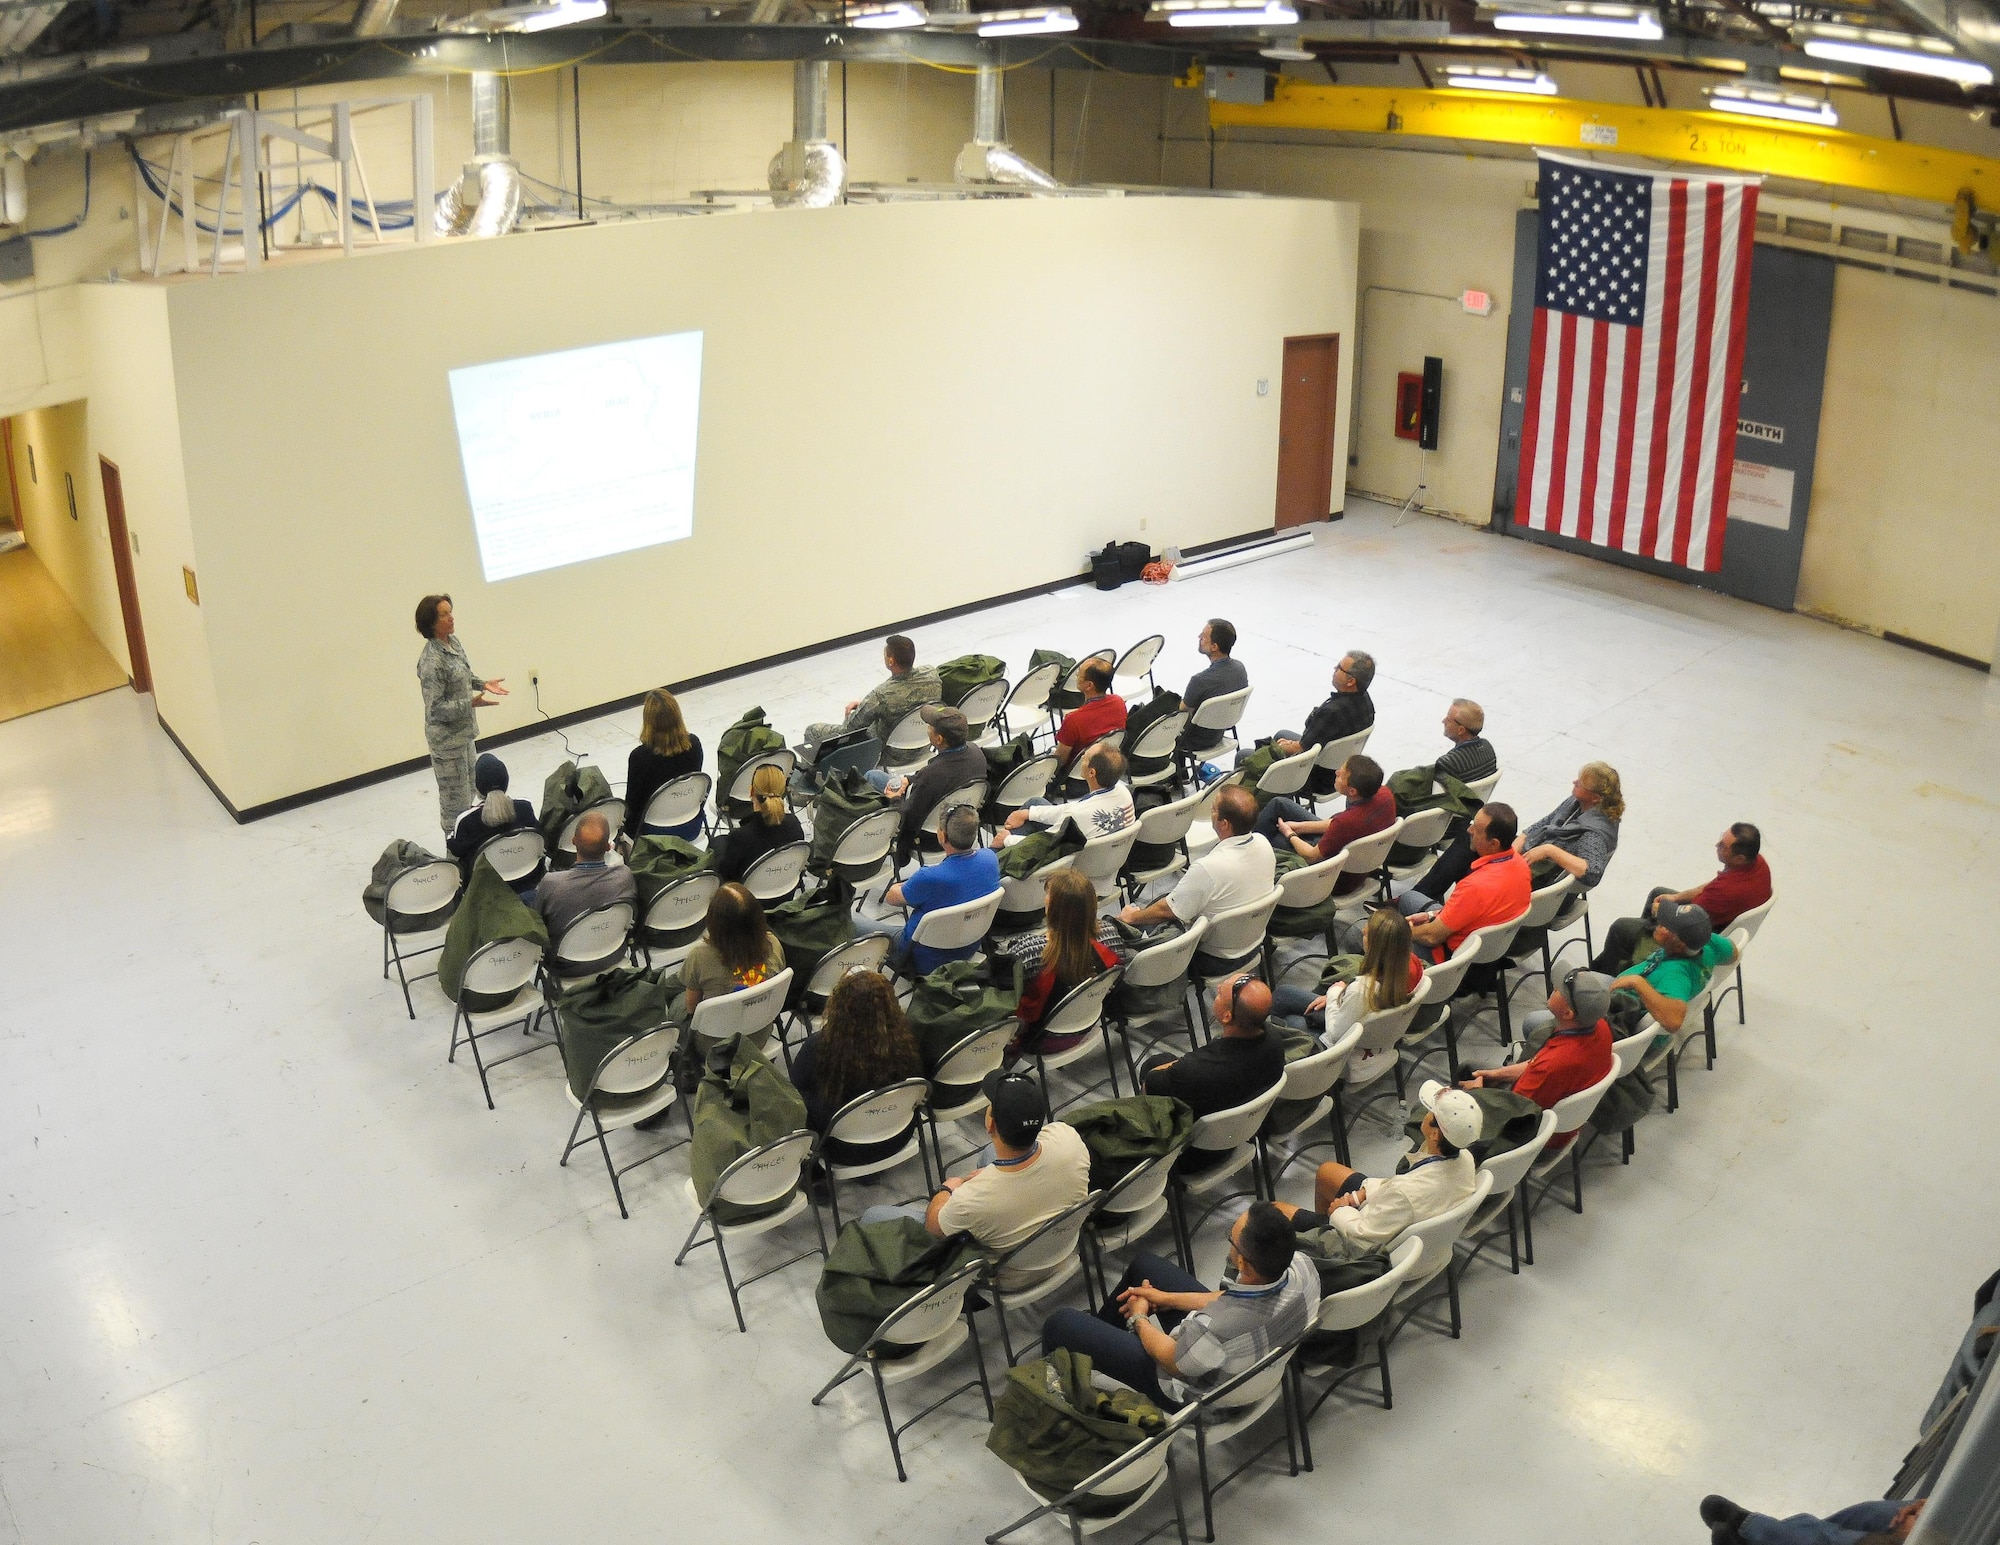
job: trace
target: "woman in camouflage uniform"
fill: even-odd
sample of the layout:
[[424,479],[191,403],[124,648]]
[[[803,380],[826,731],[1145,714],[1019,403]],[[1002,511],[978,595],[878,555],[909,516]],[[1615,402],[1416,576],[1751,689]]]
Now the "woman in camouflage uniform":
[[476,676],[455,633],[455,620],[449,595],[428,595],[420,601],[415,614],[416,629],[427,640],[416,668],[424,703],[424,727],[438,789],[440,821],[447,838],[452,834],[458,816],[475,802],[476,708],[492,706],[495,698],[507,695],[501,679],[485,681]]

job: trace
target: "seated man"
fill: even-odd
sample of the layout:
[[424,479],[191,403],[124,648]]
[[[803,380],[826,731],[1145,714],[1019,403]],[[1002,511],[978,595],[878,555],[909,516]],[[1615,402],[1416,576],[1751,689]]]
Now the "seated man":
[[1412,889],[1398,899],[1398,907],[1409,919],[1419,958],[1426,966],[1446,961],[1472,931],[1519,917],[1529,908],[1532,889],[1528,863],[1512,848],[1519,824],[1511,805],[1490,801],[1474,816],[1468,835],[1474,859],[1467,874],[1453,886],[1443,905]]
[[1175,919],[1187,928],[1199,917],[1210,917],[1263,898],[1274,886],[1275,856],[1268,841],[1254,831],[1257,811],[1255,797],[1242,786],[1230,786],[1216,796],[1211,820],[1218,840],[1211,849],[1179,876],[1155,881],[1141,895],[1140,901],[1123,909],[1119,915],[1127,923],[1145,927]]
[[1067,822],[1086,840],[1123,830],[1135,821],[1135,805],[1130,787],[1122,781],[1125,769],[1124,756],[1107,746],[1089,754],[1082,768],[1086,790],[1084,798],[1059,804],[1037,797],[1010,814],[1003,828],[994,835],[991,845],[996,850],[1025,835],[1030,825],[1054,830]]
[[1479,704],[1467,699],[1454,699],[1443,719],[1443,731],[1453,747],[1433,765],[1435,787],[1442,787],[1442,779],[1446,774],[1468,784],[1489,777],[1498,770],[1497,753],[1483,737],[1484,713]]
[[[492,838],[509,831],[531,829],[537,826],[532,803],[509,796],[509,772],[503,761],[491,753],[482,753],[475,762],[475,787],[482,800],[461,814],[447,842],[447,851],[459,860],[463,878],[469,881],[479,849]],[[546,858],[534,871],[511,883],[518,894],[531,896],[546,870]]]
[[[1386,786],[1381,765],[1361,752],[1348,757],[1336,772],[1334,792],[1345,799],[1344,811],[1330,819],[1315,819],[1309,807],[1297,801],[1281,797],[1270,799],[1257,819],[1256,828],[1276,849],[1281,841],[1310,862],[1333,857],[1353,841],[1385,830],[1397,820],[1394,795]],[[1351,894],[1368,882],[1364,875],[1343,873],[1335,884],[1335,894]]]
[[1113,679],[1111,664],[1098,657],[1085,663],[1077,676],[1084,702],[1065,714],[1055,737],[1055,744],[1060,757],[1059,773],[1066,773],[1080,752],[1102,737],[1124,728],[1127,721],[1127,705],[1122,697],[1110,691]]
[[949,951],[911,943],[918,925],[927,913],[986,897],[999,889],[998,857],[979,843],[979,815],[970,805],[959,805],[944,814],[937,832],[944,856],[939,863],[919,869],[906,880],[891,886],[882,900],[889,908],[908,907],[907,922],[895,917],[879,917],[857,910],[853,921],[858,932],[898,935],[895,957],[907,958],[914,974],[926,975],[948,961],[970,958],[979,949],[979,941]]
[[1661,887],[1651,890],[1641,917],[1617,919],[1606,932],[1606,942],[1593,963],[1594,969],[1614,976],[1650,953],[1655,908],[1661,900],[1698,905],[1708,916],[1715,933],[1725,933],[1739,916],[1768,902],[1773,894],[1769,865],[1761,856],[1761,832],[1751,823],[1737,822],[1724,832],[1714,848],[1723,870],[1704,885],[1675,893]]
[[915,849],[921,824],[941,800],[957,790],[987,777],[988,765],[984,752],[969,743],[969,722],[959,709],[932,703],[921,710],[935,754],[930,762],[912,776],[898,776],[878,768],[866,774],[870,784],[903,807],[895,859],[898,869],[905,865]]
[[[1237,635],[1234,626],[1224,619],[1210,619],[1199,636],[1197,647],[1209,664],[1190,678],[1182,695],[1182,705],[1191,717],[1201,705],[1212,698],[1241,691],[1249,685],[1247,670],[1231,656]],[[1224,731],[1197,727],[1190,722],[1180,737],[1179,749],[1192,754],[1206,751],[1222,744]]]
[[1688,1003],[1706,983],[1716,966],[1734,958],[1736,948],[1727,937],[1714,934],[1707,914],[1694,904],[1662,901],[1655,907],[1654,949],[1638,963],[1612,981],[1613,992],[1629,995],[1661,1028],[1662,1033],[1677,1032],[1683,1027]]
[[1924,1509],[1926,1498],[1910,1502],[1894,1499],[1866,1501],[1840,1510],[1824,1518],[1802,1513],[1782,1518],[1750,1512],[1726,1498],[1712,1494],[1703,1498],[1699,1506],[1700,1519],[1711,1529],[1711,1545],[1895,1545],[1907,1539]]
[[1408,1227],[1445,1213],[1471,1195],[1476,1182],[1476,1166],[1468,1150],[1484,1130],[1482,1109],[1469,1093],[1432,1080],[1423,1084],[1418,1096],[1426,1111],[1421,1125],[1423,1148],[1399,1161],[1397,1174],[1375,1179],[1331,1160],[1321,1165],[1315,1177],[1316,1213],[1312,1213],[1278,1202],[1299,1231],[1333,1228],[1358,1245],[1386,1246]]
[[885,765],[917,759],[915,753],[891,753],[888,749],[888,737],[906,715],[922,704],[940,702],[944,693],[935,669],[915,666],[915,646],[911,638],[895,634],[886,639],[883,658],[889,677],[861,699],[845,705],[840,723],[811,723],[796,754],[800,767],[808,767],[815,761],[821,741],[843,731],[864,730],[882,744]]
[[[1082,1138],[1065,1123],[1046,1122],[1044,1096],[1038,1083],[1029,1075],[995,1070],[982,1083],[989,1104],[984,1118],[994,1160],[962,1176],[949,1177],[925,1206],[878,1205],[865,1210],[860,1220],[866,1224],[901,1215],[920,1217],[929,1233],[940,1239],[967,1232],[982,1249],[995,1254],[1022,1242],[1039,1226],[1084,1199],[1089,1192],[1090,1153]],[[1017,1270],[1001,1274],[999,1285],[1003,1290],[1028,1284]]]
[[[1318,746],[1346,738],[1371,727],[1376,717],[1369,690],[1376,667],[1372,656],[1362,651],[1349,651],[1335,668],[1332,679],[1333,693],[1311,712],[1302,732],[1278,731],[1270,740],[1283,757],[1296,755],[1307,746]],[[1332,778],[1316,767],[1308,789],[1319,795],[1333,790]]]
[[[1595,1085],[1613,1068],[1612,1033],[1606,1016],[1611,1004],[1611,980],[1599,973],[1581,969],[1570,971],[1549,997],[1547,1009],[1534,1011],[1522,1021],[1522,1038],[1530,1045],[1541,1039],[1540,1048],[1526,1061],[1470,1073],[1458,1069],[1462,1088],[1509,1088],[1547,1110],[1565,1098]],[[1543,1152],[1558,1153],[1573,1140],[1575,1133],[1554,1134]]]
[[1235,1277],[1211,1292],[1174,1261],[1144,1252],[1135,1256],[1114,1292],[1095,1316],[1076,1308],[1059,1308],[1044,1324],[1042,1342],[1045,1355],[1061,1347],[1089,1357],[1096,1369],[1172,1411],[1243,1372],[1268,1353],[1303,1336],[1319,1304],[1319,1277],[1311,1259],[1296,1251],[1294,1228],[1274,1203],[1255,1200],[1231,1227],[1228,1264]]
[[[1151,1055],[1138,1069],[1143,1093],[1179,1099],[1190,1107],[1197,1119],[1251,1102],[1285,1077],[1285,1059],[1282,1038],[1266,1032],[1272,997],[1269,986],[1246,973],[1223,981],[1216,989],[1212,1012],[1220,1031],[1213,1039],[1178,1058],[1164,1051]],[[1184,1152],[1175,1168],[1192,1174],[1226,1159],[1226,1150]]]
[[628,867],[606,863],[612,832],[603,814],[592,810],[579,819],[573,836],[578,861],[571,868],[551,873],[538,884],[534,905],[544,919],[553,944],[575,920],[594,908],[614,903],[636,901],[636,882]]

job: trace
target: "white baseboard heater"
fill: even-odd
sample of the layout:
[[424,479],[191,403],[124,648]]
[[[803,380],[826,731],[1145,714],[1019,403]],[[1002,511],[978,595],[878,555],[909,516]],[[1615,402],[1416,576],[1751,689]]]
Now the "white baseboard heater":
[[1304,527],[1296,530],[1278,533],[1183,561],[1173,569],[1171,577],[1174,582],[1200,577],[1251,562],[1300,551],[1312,546],[1315,541],[1314,527]]

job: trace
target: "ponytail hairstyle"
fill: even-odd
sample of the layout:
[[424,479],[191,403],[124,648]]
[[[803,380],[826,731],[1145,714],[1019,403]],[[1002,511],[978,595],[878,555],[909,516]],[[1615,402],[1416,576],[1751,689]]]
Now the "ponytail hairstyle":
[[752,805],[756,815],[766,826],[777,827],[788,814],[785,799],[786,779],[784,772],[775,764],[765,763],[757,768],[752,775],[750,792]]
[[481,819],[484,826],[495,830],[511,826],[515,818],[514,802],[506,787],[490,790],[483,798],[481,809]]

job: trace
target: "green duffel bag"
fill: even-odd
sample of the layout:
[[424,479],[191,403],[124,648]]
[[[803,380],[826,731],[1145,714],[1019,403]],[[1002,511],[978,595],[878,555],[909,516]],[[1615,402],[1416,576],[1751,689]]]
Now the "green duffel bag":
[[563,761],[544,781],[539,826],[552,860],[558,852],[558,841],[567,822],[580,811],[616,797],[602,771],[594,765]]
[[767,927],[784,947],[786,966],[794,972],[788,1001],[794,1005],[803,1001],[809,980],[826,955],[857,937],[852,915],[852,890],[846,882],[837,878],[816,890],[801,893],[766,912]]
[[661,835],[645,835],[634,841],[626,862],[634,877],[638,898],[638,912],[641,918],[656,896],[670,885],[689,876],[713,868],[714,854],[681,838]]
[[[694,1101],[690,1153],[690,1177],[700,1204],[708,1206],[720,1175],[742,1155],[807,1127],[806,1106],[800,1094],[749,1037],[731,1036],[717,1043],[709,1054]],[[777,1211],[790,1204],[792,1192],[774,1202],[754,1208],[725,1202],[714,1209],[714,1217],[723,1224],[739,1223]]]
[[[550,942],[543,919],[526,905],[483,856],[477,861],[446,934],[438,965],[438,985],[453,1001],[460,1001],[465,965],[478,949],[497,940],[532,939],[545,952]],[[463,1001],[466,1008],[477,1011],[503,1007],[511,995],[464,993]]]
[[[808,866],[813,873],[824,876],[830,872],[834,855],[842,838],[857,821],[890,805],[887,796],[873,787],[862,772],[848,768],[829,775],[819,788],[812,802],[810,811],[811,847]],[[849,878],[867,878],[857,875]]]
[[[571,1091],[580,1103],[586,1098],[592,1080],[604,1058],[623,1041],[661,1027],[667,1020],[667,992],[660,971],[620,966],[591,982],[565,990],[557,999],[555,1010],[561,1031],[559,1045]],[[648,1091],[617,1098],[632,1102],[645,1098]],[[672,1076],[663,1068],[662,1081]]]
[[941,1241],[932,1237],[921,1222],[905,1215],[875,1223],[848,1222],[842,1229],[827,1258],[814,1295],[824,1331],[833,1345],[850,1354],[859,1352],[883,1321],[911,1298],[960,1266],[976,1249],[969,1235],[959,1234]]
[[[1122,744],[1127,748],[1136,746],[1149,728],[1161,719],[1182,711],[1184,705],[1178,693],[1166,688],[1157,688],[1148,700],[1130,708]],[[1173,762],[1173,750],[1171,746],[1165,756],[1138,758],[1126,749],[1127,777],[1145,776],[1161,771]]]
[[[1297,1235],[1296,1248],[1312,1260],[1318,1272],[1321,1298],[1375,1282],[1392,1268],[1388,1253],[1383,1246],[1358,1246],[1334,1229]],[[1364,1326],[1338,1331],[1310,1330],[1301,1342],[1300,1355],[1305,1362],[1322,1367],[1353,1367],[1365,1348],[1373,1348],[1382,1319],[1390,1312],[1386,1303],[1378,1316]]]
[[1238,779],[1256,800],[1260,811],[1272,796],[1258,794],[1257,785],[1264,773],[1284,756],[1274,742],[1251,749],[1240,758],[1236,771]]
[[[1539,1129],[1543,1109],[1533,1101],[1508,1089],[1481,1088],[1468,1091],[1480,1107],[1482,1116],[1482,1134],[1469,1147],[1476,1164],[1513,1150],[1533,1139]],[[1406,1133],[1414,1150],[1421,1149],[1424,1140],[1421,1131],[1423,1112],[1420,1106],[1416,1117],[1406,1123]],[[1408,1155],[1397,1164],[1399,1172],[1404,1168]]]
[[[1084,840],[1071,823],[1066,820],[1059,828],[1036,827],[1026,828],[1026,835],[1018,835],[998,852],[999,869],[1003,879],[1025,880],[1049,865],[1083,850]],[[1026,932],[1042,926],[1046,915],[1043,897],[1037,892],[1031,907],[1020,911],[1008,909],[1004,895],[1000,910],[996,912],[992,932],[999,936]]]
[[[1153,985],[1136,984],[1122,979],[1107,999],[1107,1015],[1123,1024],[1139,1024],[1184,1011],[1188,977],[1184,974],[1175,981]],[[1179,937],[1187,930],[1176,920],[1143,927],[1127,923],[1113,914],[1111,923],[1120,941],[1119,949],[1128,959],[1144,950]]]
[[1468,818],[1480,808],[1483,802],[1477,793],[1450,773],[1441,776],[1443,789],[1436,788],[1440,779],[1433,764],[1397,771],[1387,781],[1395,800],[1398,816],[1404,816],[1421,811],[1441,807],[1449,810],[1454,819]]
[[1037,649],[1031,655],[1027,675],[1051,662],[1057,664],[1060,668],[1048,699],[1049,705],[1065,712],[1079,705],[1081,701],[1080,690],[1063,691],[1063,686],[1078,663],[1076,659],[1053,650]]
[[1095,1192],[1117,1183],[1139,1162],[1179,1150],[1188,1140],[1195,1120],[1191,1107],[1177,1098],[1141,1095],[1094,1102],[1074,1109],[1063,1119],[1083,1140],[1090,1155],[1089,1188]]
[[[768,723],[761,706],[753,706],[745,711],[722,735],[717,746],[717,792],[725,802],[744,764],[763,754],[784,748],[784,739],[781,733]],[[730,803],[733,809],[747,809],[747,801],[735,801]]]
[[[379,926],[385,925],[387,892],[395,877],[406,869],[423,864],[443,861],[442,857],[407,839],[395,839],[385,849],[373,866],[370,879],[363,890],[363,906],[368,916]],[[428,917],[402,917],[393,932],[428,932],[436,924]]]
[[[986,1446],[1047,1501],[1065,1496],[1092,1475],[1163,1429],[1166,1415],[1147,1397],[1126,1388],[1100,1389],[1093,1383],[1091,1358],[1060,1347],[1045,1358],[1032,1360],[1010,1370],[1003,1390],[995,1405],[994,1421]],[[1115,1513],[1130,1500],[1119,1496],[1080,1499],[1077,1510],[1087,1516]]]
[[[1331,892],[1310,907],[1290,908],[1281,903],[1273,915],[1267,932],[1274,937],[1306,938],[1313,937],[1323,938],[1331,950],[1340,906],[1348,898]],[[1307,859],[1290,849],[1287,842],[1276,855],[1275,879],[1281,881],[1285,875],[1319,861]]]
[[[1015,1020],[1022,991],[1022,967],[1012,957],[987,955],[946,963],[914,983],[906,1011],[909,1028],[918,1045],[927,1077],[933,1074],[944,1057],[966,1037],[1004,1021]],[[932,1105],[948,1109],[970,1095],[969,1091],[941,1086],[932,1090]]]
[[942,702],[957,707],[974,688],[1004,678],[1006,670],[1005,662],[991,655],[971,654],[954,658],[938,666],[937,671],[942,690]]

